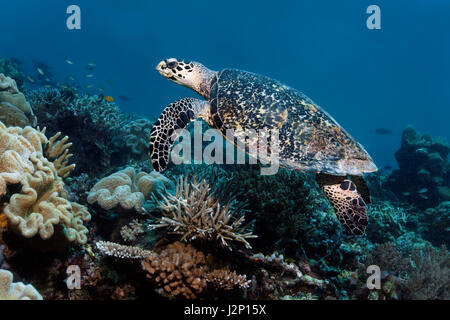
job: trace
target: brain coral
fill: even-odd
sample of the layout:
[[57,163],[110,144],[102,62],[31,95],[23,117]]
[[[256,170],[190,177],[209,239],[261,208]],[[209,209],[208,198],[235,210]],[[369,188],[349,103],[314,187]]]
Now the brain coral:
[[26,285],[21,282],[13,283],[13,277],[12,273],[6,270],[0,269],[0,300],[43,300],[42,296],[39,293],[32,285]]
[[[70,241],[75,241],[82,244],[87,242],[87,229],[82,223],[91,219],[86,207],[67,200],[67,194],[64,189],[64,184],[55,165],[43,155],[44,145],[48,145],[48,141],[43,132],[34,129],[30,127],[22,128],[14,127],[6,128],[0,121],[0,198],[6,199],[7,205],[2,209],[8,220],[8,227],[26,237],[34,237],[38,232],[42,239],[49,239],[54,233],[56,224],[62,227],[66,238]],[[16,192],[8,191],[8,185],[20,183],[21,187],[20,191]]]
[[157,172],[151,172],[150,174],[143,172],[136,173],[134,167],[128,167],[122,170],[104,178],[97,182],[90,191],[87,199],[90,204],[97,202],[103,209],[111,209],[119,205],[121,207],[125,209],[134,209],[141,213],[145,212],[143,205],[144,200],[149,198],[152,193],[158,194],[167,188],[171,187],[170,180]]

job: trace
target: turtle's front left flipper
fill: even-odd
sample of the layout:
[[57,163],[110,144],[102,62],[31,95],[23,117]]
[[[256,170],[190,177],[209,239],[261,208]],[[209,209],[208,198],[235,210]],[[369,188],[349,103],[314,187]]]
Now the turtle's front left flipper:
[[169,159],[169,152],[174,142],[178,136],[177,129],[182,129],[190,122],[200,117],[207,112],[209,106],[208,102],[202,100],[191,98],[184,98],[173,103],[166,107],[158,119],[153,126],[150,136],[150,143],[149,152],[154,170],[159,172],[164,171],[167,166]]
[[320,173],[315,176],[318,183],[331,203],[340,222],[352,233],[357,235],[361,235],[363,234],[368,223],[366,204],[357,189],[355,184],[344,176],[336,176]]

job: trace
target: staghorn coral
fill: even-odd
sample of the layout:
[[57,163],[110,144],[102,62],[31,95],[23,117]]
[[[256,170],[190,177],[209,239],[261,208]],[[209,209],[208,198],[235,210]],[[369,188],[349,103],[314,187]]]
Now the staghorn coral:
[[207,284],[204,274],[206,273],[206,259],[204,254],[193,247],[180,242],[176,242],[168,245],[159,255],[158,258],[149,259],[142,261],[142,268],[148,273],[147,277],[159,287],[163,289],[165,294],[173,297],[182,296],[187,299],[193,299],[206,288]]
[[230,202],[223,207],[218,200],[210,194],[211,189],[205,180],[197,182],[195,176],[191,183],[189,183],[188,177],[180,177],[177,183],[176,191],[176,195],[167,194],[158,206],[163,212],[163,217],[157,219],[155,224],[148,226],[152,229],[163,227],[169,228],[174,233],[182,235],[181,240],[191,241],[198,238],[209,240],[217,240],[222,246],[231,248],[227,241],[236,241],[244,244],[246,248],[252,248],[246,239],[258,237],[248,230],[248,225],[242,226],[245,218],[244,215],[238,218],[234,215]]
[[0,73],[0,120],[9,126],[17,126],[24,127],[30,124],[34,126],[36,125],[36,119],[30,104],[19,90],[15,81],[11,78],[5,76],[4,74]]
[[140,213],[145,213],[146,211],[143,206],[144,200],[149,199],[150,195],[162,193],[165,189],[171,186],[170,182],[167,178],[155,171],[149,173],[141,172],[137,173],[133,167],[128,167],[122,170],[104,178],[97,182],[90,191],[87,199],[90,204],[97,202],[103,209],[111,209],[118,206],[124,209],[131,210],[135,210]]
[[67,239],[81,244],[87,241],[87,228],[83,225],[83,221],[88,221],[91,217],[86,207],[67,200],[67,193],[64,189],[64,184],[53,163],[43,156],[44,148],[48,141],[43,132],[29,127],[22,128],[16,127],[6,128],[0,121],[0,181],[0,194],[6,196],[8,185],[21,184],[21,189],[8,195],[7,204],[2,211],[8,219],[8,227],[28,238],[32,237],[39,233],[42,239],[48,239],[54,234],[56,225],[61,226]]
[[26,285],[21,282],[13,283],[13,277],[12,273],[6,270],[0,269],[0,300],[43,300],[42,296],[39,293],[32,285]]

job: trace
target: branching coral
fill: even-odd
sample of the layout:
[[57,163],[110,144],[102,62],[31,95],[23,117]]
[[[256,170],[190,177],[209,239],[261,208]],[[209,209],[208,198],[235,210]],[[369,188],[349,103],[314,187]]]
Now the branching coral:
[[88,197],[88,201],[91,205],[96,202],[103,208],[108,210],[118,206],[128,210],[135,210],[140,213],[147,212],[143,207],[144,200],[148,199],[152,193],[158,194],[163,192],[166,188],[170,188],[171,184],[167,178],[155,171],[149,174],[142,172],[136,173],[134,167],[127,167],[127,168],[104,178],[97,182],[90,191]]
[[5,196],[8,185],[21,184],[21,189],[9,195],[9,202],[2,210],[8,220],[8,227],[27,237],[34,237],[38,232],[42,239],[48,239],[54,234],[56,225],[62,226],[66,237],[70,241],[86,244],[88,231],[82,222],[90,220],[90,214],[84,206],[68,201],[63,181],[53,163],[46,158],[43,150],[48,141],[43,132],[29,127],[22,128],[14,127],[7,128],[0,122],[0,182],[0,194]]
[[228,268],[212,268],[208,263],[211,259],[207,258],[203,252],[199,251],[189,244],[185,244],[181,242],[176,242],[169,244],[159,253],[131,246],[126,246],[110,242],[101,241],[97,243],[97,248],[104,254],[120,258],[129,259],[140,259],[143,270],[147,272],[147,277],[159,288],[163,290],[164,295],[172,297],[183,297],[189,299],[195,298],[206,289],[209,282],[215,290],[230,290],[234,288],[247,288],[249,283],[244,275],[240,275],[235,272],[231,272]]
[[161,252],[157,259],[149,259],[142,261],[142,268],[148,272],[147,277],[151,279],[157,286],[162,288],[167,295],[176,297],[182,296],[188,299],[193,299],[206,288],[207,284],[204,274],[206,273],[206,259],[203,253],[197,250],[190,245],[186,245],[180,242],[176,242],[168,245],[166,249]]
[[209,240],[217,240],[225,247],[231,248],[227,241],[236,241],[244,244],[248,248],[252,248],[246,239],[256,238],[249,229],[248,225],[242,225],[245,219],[244,215],[238,218],[234,214],[230,203],[222,206],[219,200],[210,194],[211,189],[205,180],[197,182],[195,176],[190,183],[188,177],[180,177],[177,183],[176,191],[176,195],[167,194],[158,206],[163,212],[163,217],[157,219],[155,224],[150,225],[150,228],[156,228],[165,227],[171,229],[173,233],[182,235],[181,240],[191,241],[197,238]]
[[42,296],[39,293],[32,285],[26,285],[21,282],[13,283],[13,277],[12,273],[6,270],[0,269],[0,300],[43,300]]

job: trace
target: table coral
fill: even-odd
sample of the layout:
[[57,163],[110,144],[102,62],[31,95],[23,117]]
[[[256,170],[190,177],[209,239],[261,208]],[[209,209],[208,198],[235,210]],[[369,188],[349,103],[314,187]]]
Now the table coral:
[[150,173],[141,172],[137,173],[133,167],[127,167],[127,168],[104,178],[97,182],[90,191],[88,197],[88,201],[91,205],[96,202],[104,209],[111,209],[117,206],[129,210],[135,210],[140,213],[145,213],[143,206],[144,200],[148,199],[152,193],[160,193],[171,186],[170,180],[157,172],[154,171]]
[[13,277],[12,273],[6,270],[0,269],[0,300],[43,300],[42,296],[39,293],[32,285],[26,285],[21,282],[13,283]]

